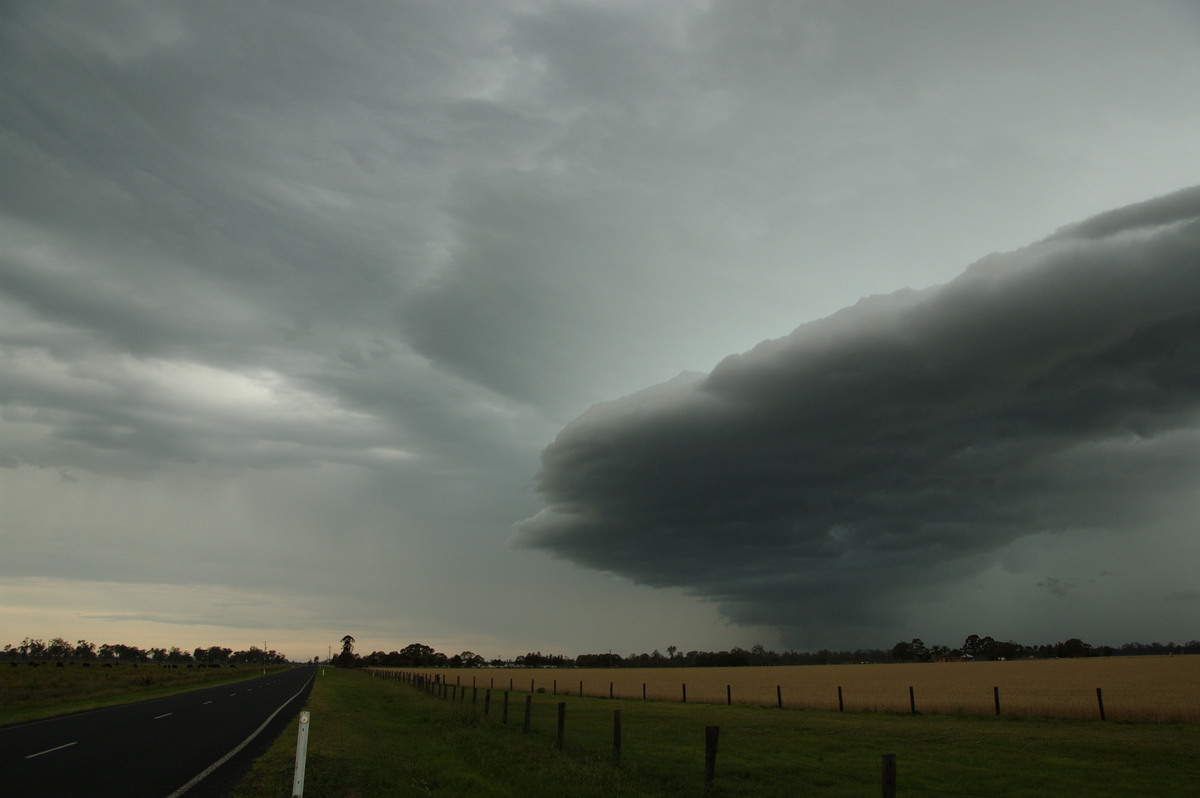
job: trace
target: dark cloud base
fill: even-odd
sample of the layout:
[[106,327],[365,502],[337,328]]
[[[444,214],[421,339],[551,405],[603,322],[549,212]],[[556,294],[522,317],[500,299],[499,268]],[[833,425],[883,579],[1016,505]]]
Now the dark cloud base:
[[947,285],[874,297],[721,362],[709,375],[685,374],[663,385],[591,409],[564,428],[544,453],[537,484],[546,509],[516,525],[515,542],[656,586],[680,586],[720,603],[724,614],[739,622],[769,624],[801,636],[810,619],[868,627],[888,625],[900,596],[919,587],[934,587],[989,565],[998,551],[1020,538],[1056,531],[1124,531],[1153,520],[1157,500],[1200,476],[1200,459],[1186,442],[1200,415],[1200,187],[1095,216],[1016,252],[985,257]]

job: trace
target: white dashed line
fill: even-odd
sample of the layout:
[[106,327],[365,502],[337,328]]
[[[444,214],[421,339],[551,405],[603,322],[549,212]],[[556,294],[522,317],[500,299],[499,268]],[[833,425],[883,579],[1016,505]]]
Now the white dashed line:
[[169,712],[158,716],[156,716],[152,719],[156,720],[164,718],[174,714]]
[[77,744],[77,742],[71,742],[59,746],[26,756],[23,759],[30,759],[69,747]]

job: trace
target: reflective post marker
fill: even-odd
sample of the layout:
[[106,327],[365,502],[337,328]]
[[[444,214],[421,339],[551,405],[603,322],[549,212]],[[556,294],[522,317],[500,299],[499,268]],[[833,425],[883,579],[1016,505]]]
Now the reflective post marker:
[[307,710],[300,713],[295,765],[295,773],[292,794],[293,798],[302,798],[304,789],[304,782],[307,744],[310,716]]

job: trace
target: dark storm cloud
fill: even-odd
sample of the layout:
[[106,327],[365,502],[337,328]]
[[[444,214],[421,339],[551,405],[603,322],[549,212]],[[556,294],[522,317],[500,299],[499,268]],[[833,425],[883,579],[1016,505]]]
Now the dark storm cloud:
[[[568,425],[545,451],[537,485],[547,508],[517,526],[517,542],[654,585],[679,585],[719,602],[737,620],[779,625],[800,636],[810,621],[885,622],[899,597],[981,568],[996,551],[1024,536],[1060,531],[1133,529],[1150,515],[1157,499],[1200,474],[1194,436],[1200,405],[1200,187],[1094,217],[1017,252],[986,257],[945,285],[875,297],[721,362],[709,375],[684,375],[658,387],[593,408]],[[1067,582],[1041,575],[1029,584],[1065,596]]]
[[[804,2],[545,0],[308,0],[8,1],[0,4],[0,636],[24,636],[28,616],[73,604],[105,617],[186,617],[198,603],[139,588],[163,581],[285,594],[258,618],[287,625],[298,576],[317,615],[393,627],[401,606],[420,624],[481,631],[513,647],[663,646],[661,628],[705,646],[753,645],[759,629],[712,629],[712,605],[498,547],[510,522],[539,508],[526,483],[547,440],[598,397],[622,396],[683,369],[697,370],[873,293],[946,282],[979,253],[1011,249],[1073,219],[1199,180],[1195,13],[1172,1],[1077,0],[1012,9],[935,0],[903,4]],[[1081,445],[1113,399],[1087,385],[1067,408],[1094,406],[1055,450],[1039,428],[1062,426],[1062,407],[968,407],[1013,369],[1002,347],[967,335],[1005,326],[976,316],[982,272],[945,289],[970,303],[921,294],[881,299],[823,323],[788,341],[590,415],[565,435],[546,482],[606,530],[601,542],[627,518],[647,551],[644,581],[692,586],[765,617],[760,595],[824,596],[844,616],[870,609],[842,598],[847,577],[812,566],[818,523],[844,572],[877,579],[891,556],[893,588],[940,576],[930,546],[961,558],[989,556],[985,521],[1004,539],[1035,484],[1083,494],[1119,477],[1110,464],[1138,460],[1137,474],[1189,473],[1192,447],[1137,384],[1121,385],[1134,433]],[[931,493],[954,439],[970,436],[974,417],[1024,429],[1011,449],[959,453],[965,475],[991,479],[985,458],[1010,457],[1005,503],[973,511],[970,535],[926,521]],[[1086,602],[1092,572],[1022,540],[1001,558],[1056,608]],[[1188,540],[1167,534],[1130,558],[1164,595],[1191,588],[1189,572],[1162,578]],[[599,481],[613,482],[628,461],[635,490],[596,512],[564,459],[578,455]],[[526,586],[520,624],[493,630],[477,613],[498,578]],[[1042,254],[1111,246],[1135,220],[1120,219],[1043,244]],[[1111,392],[1099,365],[1127,377],[1137,339],[1085,373]],[[1186,601],[1156,603],[1166,636],[1190,620]],[[587,428],[613,435],[614,459],[605,467],[585,444]],[[878,526],[889,516],[918,530],[885,552]],[[894,481],[911,507],[883,495],[851,496],[855,469],[882,495]],[[565,583],[591,622],[543,601]],[[1098,518],[1135,519],[1144,507],[1093,502]],[[748,548],[720,572],[710,554],[731,539]],[[787,542],[782,571],[753,553],[774,540]],[[911,473],[889,463],[902,443],[868,435],[909,436]],[[941,357],[922,378],[905,375],[918,349]],[[943,520],[969,516],[954,492],[938,504]],[[644,608],[636,640],[613,607]],[[696,544],[670,556],[662,554],[685,523]],[[312,633],[320,648],[345,633],[342,619]],[[1079,585],[1061,600],[1037,585],[1052,578]],[[427,606],[452,571],[466,588]],[[628,562],[642,555],[599,548],[591,561]],[[911,409],[911,428],[883,415],[887,402]],[[374,584],[368,613],[344,586]],[[654,495],[635,474],[664,463]],[[803,445],[824,463],[787,465]],[[833,423],[863,404],[861,428]],[[971,356],[991,358],[997,375],[972,369]],[[1064,365],[1041,378],[1077,385]],[[1015,571],[980,576],[989,590]],[[1193,499],[1176,511],[1180,520],[1200,513]],[[720,531],[760,517],[752,533]],[[12,579],[50,580],[32,593]]]

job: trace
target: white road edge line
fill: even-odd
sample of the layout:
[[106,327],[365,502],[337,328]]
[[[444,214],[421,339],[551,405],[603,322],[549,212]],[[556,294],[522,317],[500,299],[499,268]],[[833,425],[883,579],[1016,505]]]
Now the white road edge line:
[[284,708],[299,696],[312,681],[314,677],[310,675],[310,678],[298,692],[289,698],[282,704],[251,734],[237,746],[173,793],[166,798],[179,798],[230,759],[238,753],[258,736]]
[[157,716],[156,716],[152,719],[156,720],[164,718],[169,716],[173,714],[175,714],[171,712],[170,712]]
[[77,741],[68,743],[36,753],[24,757],[24,759],[31,759],[42,755],[51,753],[77,744]]

